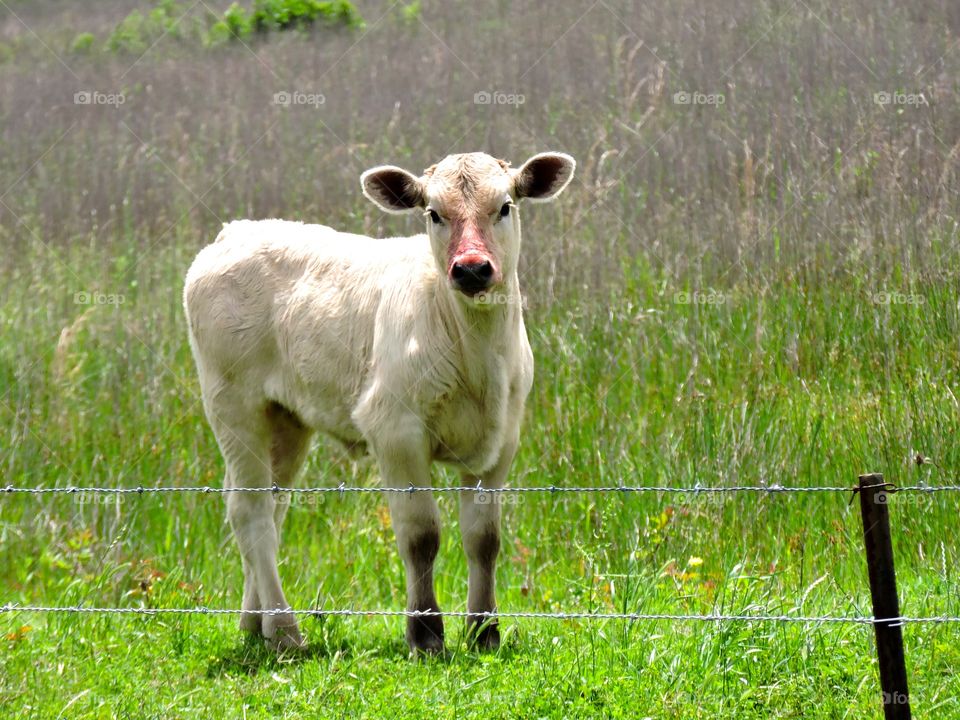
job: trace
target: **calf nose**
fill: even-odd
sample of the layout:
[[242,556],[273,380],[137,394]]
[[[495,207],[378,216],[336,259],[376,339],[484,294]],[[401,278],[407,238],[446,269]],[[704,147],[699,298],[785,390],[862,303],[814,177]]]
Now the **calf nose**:
[[456,289],[468,295],[475,295],[488,289],[492,284],[495,272],[493,265],[489,260],[474,259],[455,262],[452,266],[450,272],[450,277]]

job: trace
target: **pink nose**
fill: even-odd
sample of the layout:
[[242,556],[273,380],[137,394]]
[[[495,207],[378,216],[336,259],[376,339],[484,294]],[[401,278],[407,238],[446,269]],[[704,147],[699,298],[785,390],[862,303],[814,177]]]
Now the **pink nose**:
[[489,289],[493,285],[496,272],[494,265],[488,257],[473,252],[456,258],[451,265],[449,273],[450,280],[456,289],[468,295],[472,296]]

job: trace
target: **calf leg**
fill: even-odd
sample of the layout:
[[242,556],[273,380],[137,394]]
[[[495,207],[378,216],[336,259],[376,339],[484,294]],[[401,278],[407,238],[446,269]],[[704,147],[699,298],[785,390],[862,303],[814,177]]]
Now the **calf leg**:
[[[293,414],[277,404],[267,406],[266,415],[271,437],[270,454],[273,483],[280,487],[290,487],[305,458],[309,446],[310,432]],[[245,558],[243,562],[244,586],[242,609],[259,611],[261,607],[253,569]],[[292,496],[288,494],[280,494],[275,497],[274,521],[279,541],[285,516]],[[262,634],[262,616],[256,613],[241,614],[240,627],[245,631]]]
[[[500,548],[501,494],[466,491],[461,493],[460,512],[460,527],[464,550],[468,565],[467,629],[469,638],[481,649],[496,649],[500,643],[498,621],[479,614],[496,612],[495,585],[495,567]],[[481,477],[465,474],[463,478],[464,486],[476,486],[479,482],[482,487],[492,489],[502,487],[514,455],[516,444],[511,444],[503,453],[500,460],[492,470]]]
[[[426,493],[422,493],[420,498],[399,494],[391,499],[390,506],[398,548],[405,567],[406,581],[407,609],[411,611],[440,611],[435,594],[433,576],[433,567],[440,543],[439,518],[435,499]],[[441,653],[444,645],[443,617],[437,616],[407,617],[406,640],[412,652]]]
[[[440,541],[440,524],[438,508],[432,492],[389,493],[389,506],[399,552],[404,563],[406,578],[407,610],[440,611],[433,584],[433,568]],[[385,485],[397,488],[428,485],[430,480],[428,454],[425,433],[407,430],[401,438],[395,435],[391,440],[379,442],[376,451]],[[437,616],[407,617],[406,640],[412,652],[438,653],[442,651],[444,634],[442,617]]]
[[[279,539],[275,520],[276,502],[271,492],[232,492],[227,494],[227,516],[242,556],[245,576],[243,610],[283,610],[289,607],[282,590],[277,565]],[[241,407],[233,407],[222,400],[208,409],[208,414],[227,466],[227,486],[235,488],[254,488],[271,487],[273,480],[270,455],[271,427],[262,409],[257,412]],[[253,631],[260,630],[269,644],[277,649],[301,647],[304,643],[292,613],[285,612],[274,615],[241,615],[241,628]]]
[[[254,571],[246,559],[242,557],[242,564],[244,579],[243,597],[241,607],[244,612],[241,614],[239,623],[241,630],[259,635],[262,634],[262,617],[258,612],[261,608],[255,580]],[[229,507],[229,496],[228,498],[228,509]],[[250,613],[246,611],[256,611]]]
[[[306,457],[311,433],[295,414],[278,404],[272,403],[267,408],[266,415],[271,431],[271,441],[270,452],[273,483],[279,487],[290,488]],[[277,535],[280,537],[284,520],[293,495],[289,493],[277,494],[274,516]]]

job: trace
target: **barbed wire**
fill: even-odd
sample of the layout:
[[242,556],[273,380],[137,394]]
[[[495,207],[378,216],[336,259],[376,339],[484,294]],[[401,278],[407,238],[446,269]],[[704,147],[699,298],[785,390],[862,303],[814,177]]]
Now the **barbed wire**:
[[[363,486],[348,486],[342,483],[337,486],[311,487],[282,487],[277,485],[261,487],[173,486],[101,487],[77,486],[49,487],[20,487],[8,485],[0,489],[0,493],[15,494],[133,494],[194,493],[216,494],[237,493],[341,494],[352,493],[411,493],[422,492],[445,493],[476,492],[496,494],[535,493],[662,493],[711,494],[751,492],[771,494],[814,493],[820,492],[849,493],[861,489],[855,486],[784,486],[776,484],[767,486],[752,485],[730,486],[580,486],[543,486],[490,488],[481,486],[411,486],[405,487]],[[891,483],[882,483],[890,493],[932,493],[960,491],[960,485],[921,485],[895,486]]]
[[[107,614],[156,616],[161,614],[184,615],[200,614],[214,616],[247,614],[262,615],[292,614],[319,617],[331,616],[382,617],[428,617],[433,616],[518,619],[557,619],[692,622],[773,622],[818,624],[835,623],[870,625],[881,623],[888,625],[959,623],[960,616],[901,617],[877,619],[873,617],[820,615],[806,616],[782,614],[702,614],[567,612],[489,612],[326,609],[291,609],[251,610],[198,607],[190,608],[124,608],[73,606],[45,606],[8,603],[0,607],[0,612]],[[116,487],[19,487],[8,484],[1,492],[11,494],[80,494],[89,493],[127,495],[178,493],[222,494],[235,492],[308,494],[329,493],[411,493],[421,492],[448,493],[472,492],[487,493],[659,493],[712,494],[747,492],[771,494],[796,494],[821,492],[851,493],[864,488],[841,486],[717,486],[544,486],[487,488],[480,486],[410,486],[406,488],[348,486],[343,483],[337,486],[297,488],[269,487],[158,486]],[[917,485],[896,487],[890,483],[879,484],[892,493],[931,493],[960,491],[960,485]]]
[[197,614],[216,616],[247,614],[254,615],[284,615],[289,614],[320,617],[332,616],[363,617],[444,617],[486,619],[556,619],[700,622],[785,622],[815,624],[837,623],[871,625],[881,623],[887,625],[959,623],[960,617],[955,616],[901,617],[879,619],[872,617],[820,615],[805,616],[782,614],[691,614],[580,612],[484,612],[413,610],[298,609],[251,610],[198,607],[190,608],[124,608],[73,606],[39,606],[8,603],[0,607],[0,614],[13,612],[111,614],[154,616],[164,614],[180,615]]

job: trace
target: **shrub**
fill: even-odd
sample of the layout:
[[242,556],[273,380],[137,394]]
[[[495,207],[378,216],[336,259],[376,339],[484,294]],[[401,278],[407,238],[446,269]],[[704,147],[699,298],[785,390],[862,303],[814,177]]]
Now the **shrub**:
[[86,54],[92,51],[96,40],[95,36],[91,33],[85,32],[77,35],[72,42],[70,46],[71,53]]
[[252,28],[258,32],[265,32],[271,30],[284,30],[292,28],[307,28],[319,21],[327,25],[344,25],[348,27],[362,27],[363,21],[353,4],[347,0],[256,0],[250,18]]
[[228,32],[228,36],[233,39],[241,39],[249,36],[252,30],[251,19],[244,9],[235,2],[225,11],[222,22]]
[[145,27],[147,21],[138,10],[134,10],[123,19],[106,41],[106,48],[113,52],[143,53],[148,46]]
[[138,10],[132,11],[117,27],[108,39],[106,45],[109,50],[116,52],[143,53],[163,36],[182,39],[188,34],[182,26],[182,20],[185,14],[184,8],[175,0],[162,0],[145,16]]
[[413,0],[413,1],[401,7],[401,17],[404,22],[410,24],[418,22],[422,14],[421,0]]
[[[306,29],[318,24],[356,28],[364,26],[362,18],[350,0],[255,0],[250,12],[236,2],[230,5],[221,16],[208,12],[205,20],[196,19],[184,23],[184,16],[189,14],[184,5],[176,0],[161,0],[147,15],[135,10],[120,22],[106,41],[106,48],[112,52],[143,53],[163,36],[181,39],[196,38],[208,47],[247,38],[254,32],[262,33],[292,29]],[[86,32],[75,39],[72,48],[77,52],[88,52],[95,42],[93,35]]]

